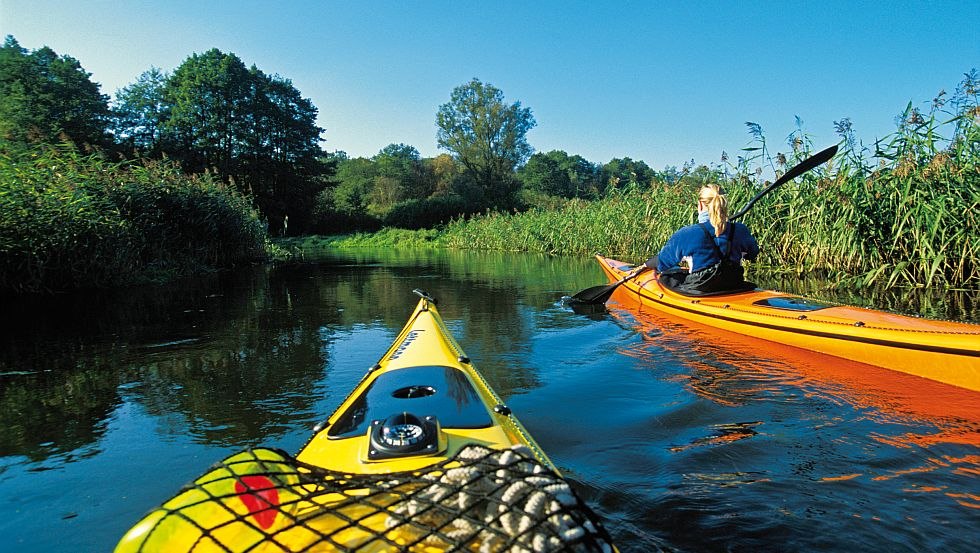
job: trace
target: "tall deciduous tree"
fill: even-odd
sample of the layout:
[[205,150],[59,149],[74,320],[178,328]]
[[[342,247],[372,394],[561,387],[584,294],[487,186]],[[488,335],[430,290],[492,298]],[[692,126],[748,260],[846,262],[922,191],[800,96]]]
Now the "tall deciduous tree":
[[269,76],[253,66],[249,70],[250,93],[241,116],[248,132],[241,140],[243,147],[238,159],[243,184],[255,194],[263,211],[274,225],[290,216],[294,228],[304,229],[310,222],[316,195],[327,183],[322,177],[334,166],[321,164],[318,159],[322,152],[319,146],[322,129],[316,125],[317,108],[294,87],[291,81],[275,75]]
[[170,109],[164,127],[174,140],[174,149],[171,153],[183,162],[186,169],[196,172],[211,168],[223,175],[239,175],[235,162],[244,145],[249,130],[244,117],[252,94],[248,69],[237,56],[212,49],[202,54],[194,54],[176,69],[164,89],[164,97]]
[[112,125],[116,140],[120,145],[143,154],[154,155],[160,153],[163,147],[162,140],[163,125],[168,115],[169,107],[164,98],[164,89],[167,79],[166,74],[154,67],[140,75],[135,83],[117,91],[113,109],[114,121]]
[[0,50],[0,136],[15,141],[57,142],[63,134],[77,145],[103,146],[108,144],[107,126],[109,119],[108,97],[102,94],[98,84],[90,80],[91,74],[85,71],[77,60],[67,55],[60,56],[46,46],[32,52],[26,50],[9,34]]
[[164,106],[162,124],[165,153],[182,162],[185,169],[192,172],[212,170],[254,196],[261,210],[268,218],[274,233],[284,228],[287,215],[291,218],[291,229],[302,229],[309,221],[317,194],[325,185],[324,170],[330,168],[319,161],[321,128],[316,125],[317,110],[310,100],[302,96],[289,80],[275,75],[269,76],[254,66],[249,68],[234,54],[212,49],[204,53],[192,55],[166,80],[161,92]]
[[579,197],[594,197],[600,193],[603,187],[601,168],[577,155],[570,156],[564,151],[557,150],[546,153],[535,153],[519,171],[519,176],[526,189],[568,198]]
[[475,78],[468,83],[454,89],[449,102],[440,106],[437,115],[437,145],[453,154],[465,168],[468,175],[483,192],[487,201],[498,206],[506,205],[512,201],[512,197],[519,184],[513,173],[519,165],[526,161],[533,151],[526,138],[526,133],[536,125],[530,109],[521,107],[520,101],[506,105],[502,91]]

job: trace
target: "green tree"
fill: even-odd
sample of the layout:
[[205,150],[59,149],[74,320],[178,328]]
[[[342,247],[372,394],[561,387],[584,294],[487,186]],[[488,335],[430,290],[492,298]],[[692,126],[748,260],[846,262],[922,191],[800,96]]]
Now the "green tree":
[[376,166],[371,160],[364,158],[356,158],[352,159],[344,159],[338,163],[336,173],[333,178],[334,186],[331,190],[333,199],[333,208],[343,214],[352,216],[366,212],[368,197],[372,190],[377,172]]
[[569,176],[560,166],[558,161],[553,156],[540,153],[534,153],[519,171],[518,175],[525,189],[554,196],[570,197],[571,184]]
[[461,170],[459,165],[453,157],[447,154],[441,154],[433,158],[425,160],[427,171],[432,176],[434,189],[432,194],[436,196],[445,196],[455,194],[455,185],[461,174]]
[[520,101],[506,105],[502,91],[475,78],[468,83],[454,89],[449,102],[440,106],[437,115],[437,138],[439,146],[453,154],[464,167],[468,176],[484,194],[485,200],[492,206],[507,206],[513,201],[513,195],[519,185],[514,173],[517,167],[527,160],[533,151],[526,139],[526,133],[536,125],[530,109],[521,107]]
[[535,153],[519,171],[518,175],[526,189],[551,195],[568,198],[581,197],[594,197],[600,193],[603,187],[601,168],[577,155],[570,156],[564,151],[556,150],[546,153]]
[[168,115],[168,107],[164,97],[164,88],[168,76],[155,67],[152,68],[140,75],[135,83],[117,91],[113,109],[113,131],[118,144],[141,154],[153,156],[159,154],[162,148],[162,126]]
[[90,80],[91,74],[85,71],[77,60],[67,55],[60,56],[46,46],[32,52],[26,50],[9,34],[0,50],[0,137],[17,142],[60,142],[63,135],[76,145],[107,146],[109,142],[106,131],[109,120],[108,96],[101,94],[98,84]]
[[202,54],[194,54],[178,67],[163,88],[163,97],[167,107],[163,126],[168,155],[183,162],[185,169],[192,172],[212,170],[252,195],[269,222],[272,232],[282,232],[289,216],[291,229],[302,231],[312,222],[315,199],[327,183],[326,178],[331,165],[320,162],[322,152],[319,146],[323,129],[316,125],[317,108],[296,89],[288,79],[267,75],[254,66],[248,69],[236,55],[212,49]]
[[629,186],[647,189],[657,177],[656,172],[641,160],[634,160],[627,158],[614,158],[602,167],[608,185],[607,189],[620,189]]
[[316,195],[328,184],[326,179],[332,171],[332,165],[322,163],[320,144],[322,129],[316,125],[317,108],[294,87],[291,81],[276,75],[268,76],[254,66],[249,71],[251,97],[242,116],[249,131],[242,141],[245,145],[239,159],[244,186],[253,192],[261,209],[269,218],[274,229],[290,215],[292,227],[303,231],[311,223]]
[[186,170],[197,173],[211,168],[226,176],[240,175],[234,161],[245,143],[249,130],[245,118],[252,95],[249,71],[235,54],[225,54],[215,48],[201,54],[194,54],[180,65],[168,80],[164,90],[164,97],[170,109],[164,127],[173,141],[169,154],[182,162]]
[[435,191],[435,178],[430,167],[423,161],[419,152],[415,147],[403,144],[390,144],[381,150],[373,159],[376,164],[379,177],[387,177],[396,180],[401,190],[399,199],[408,198],[425,199]]
[[377,173],[376,163],[366,158],[349,158],[345,152],[336,152],[323,156],[324,162],[332,164],[336,167],[328,181],[329,186],[321,191],[316,198],[314,230],[319,233],[328,233],[349,232],[356,229],[373,229],[379,227],[379,220],[368,214],[367,208]]

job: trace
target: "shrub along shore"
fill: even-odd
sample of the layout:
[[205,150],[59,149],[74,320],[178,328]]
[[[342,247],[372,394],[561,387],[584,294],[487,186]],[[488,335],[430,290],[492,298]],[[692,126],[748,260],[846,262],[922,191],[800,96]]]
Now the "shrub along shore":
[[[437,247],[584,255],[600,252],[636,262],[652,257],[675,229],[694,221],[693,205],[699,187],[707,181],[720,182],[727,189],[732,210],[742,207],[765,186],[754,163],[762,163],[777,176],[813,154],[813,147],[802,133],[790,139],[791,154],[768,157],[764,137],[752,157],[740,158],[732,173],[703,167],[671,181],[667,172],[649,182],[613,187],[597,199],[530,197],[523,210],[491,211],[455,219],[432,230],[385,229],[371,234],[283,239],[271,244],[264,217],[256,210],[254,200],[209,173],[189,175],[167,160],[110,162],[104,154],[83,154],[73,146],[0,147],[0,290],[19,292],[57,291],[167,280],[184,275],[226,268],[319,246]],[[800,274],[817,271],[843,284],[977,290],[980,281],[980,106],[960,105],[953,120],[939,121],[939,109],[926,117],[909,106],[896,134],[876,143],[873,156],[851,139],[847,127],[841,128],[841,151],[830,162],[767,194],[743,217],[762,245],[765,270]]]
[[[335,243],[491,249],[582,255],[603,252],[636,262],[652,255],[675,229],[693,221],[693,200],[700,185],[716,181],[728,189],[733,210],[739,208],[772,180],[816,151],[799,118],[786,141],[787,153],[772,152],[760,125],[747,122],[753,145],[710,166],[691,163],[657,172],[641,160],[617,157],[602,165],[560,150],[534,153],[526,135],[537,123],[529,107],[504,101],[503,91],[476,78],[456,88],[436,112],[437,142],[447,153],[424,159],[412,145],[390,144],[369,159],[322,150],[317,107],[286,79],[249,67],[237,55],[214,49],[190,56],[170,75],[152,67],[110,101],[77,60],[44,47],[30,52],[9,35],[0,51],[0,292],[47,292],[165,280],[265,259],[277,252],[267,235],[373,231],[383,226],[424,230],[412,233],[395,230],[347,238]],[[764,246],[762,262],[787,272],[827,271],[857,284],[976,289],[980,286],[978,210],[980,202],[980,76],[972,69],[949,97],[941,91],[924,113],[910,103],[897,119],[898,131],[868,148],[856,141],[849,119],[834,122],[842,141],[837,157],[769,194],[744,218]]]
[[162,161],[111,163],[101,155],[83,155],[70,145],[4,149],[0,156],[0,290],[19,292],[49,292],[91,287],[103,287],[169,280],[179,276],[229,267],[265,257],[266,228],[248,198],[206,175],[187,176],[173,165]]
[[[829,163],[764,196],[743,218],[764,248],[761,262],[770,270],[800,273],[818,271],[846,284],[977,289],[980,278],[980,112],[975,108],[953,121],[956,136],[946,144],[939,143],[936,119],[911,121],[876,152],[877,165],[869,167],[856,145],[845,140],[842,151]],[[295,251],[316,247],[435,247],[519,251],[586,256],[598,252],[637,262],[655,254],[674,230],[694,221],[693,205],[700,183],[695,179],[684,179],[679,184],[655,183],[647,189],[626,188],[594,201],[575,199],[547,209],[536,208],[520,213],[488,213],[453,221],[438,230],[414,231],[387,229],[377,233],[286,240],[282,245]],[[743,172],[723,180],[733,212],[757,194],[762,187]],[[786,170],[812,153],[800,147],[790,159],[781,160],[776,173]]]

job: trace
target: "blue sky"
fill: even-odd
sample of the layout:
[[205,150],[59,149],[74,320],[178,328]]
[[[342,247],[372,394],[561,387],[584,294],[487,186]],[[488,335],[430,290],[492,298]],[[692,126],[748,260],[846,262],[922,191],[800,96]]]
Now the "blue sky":
[[390,143],[412,144],[426,157],[437,156],[435,116],[439,106],[447,102],[453,89],[475,77],[502,90],[506,100],[531,108],[538,125],[527,136],[536,151],[562,150],[602,164],[617,156],[643,160],[656,169],[694,159],[700,163],[718,163],[722,150],[734,154],[751,142],[744,122],[760,123],[774,152],[784,150],[798,115],[818,148],[838,142],[833,122],[848,116],[865,144],[894,131],[894,120],[909,101],[925,109],[942,88],[951,93],[967,71],[980,67],[980,1],[890,2],[593,2],[402,1],[398,2],[146,0],[0,0],[0,34],[11,34],[29,51],[45,45],[76,58],[110,97],[152,66],[171,72],[190,55],[214,48],[237,54],[246,64],[287,78],[319,108],[325,148],[368,158]]

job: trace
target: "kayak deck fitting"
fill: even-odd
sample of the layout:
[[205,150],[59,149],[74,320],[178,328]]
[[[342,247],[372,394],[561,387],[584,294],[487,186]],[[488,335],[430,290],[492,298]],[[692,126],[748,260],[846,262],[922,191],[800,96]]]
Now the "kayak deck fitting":
[[538,445],[474,367],[447,330],[431,297],[416,289],[421,301],[392,345],[329,418],[321,424],[295,457],[274,449],[251,449],[227,458],[135,525],[120,541],[115,551],[364,551],[616,551],[609,536],[594,513],[581,501]]
[[[684,319],[713,327],[922,377],[980,392],[980,325],[918,318],[851,306],[817,301],[790,294],[764,290],[696,297],[681,295],[660,284],[656,271],[647,271],[619,286],[627,296],[645,306]],[[634,267],[623,262],[596,255],[602,269],[612,283],[621,279]]]

